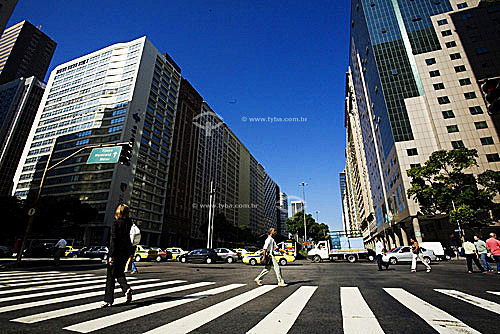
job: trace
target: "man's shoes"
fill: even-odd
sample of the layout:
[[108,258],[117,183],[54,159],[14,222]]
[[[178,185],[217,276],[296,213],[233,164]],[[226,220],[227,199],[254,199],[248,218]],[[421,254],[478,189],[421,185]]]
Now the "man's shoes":
[[126,300],[125,304],[130,304],[130,303],[132,300],[132,293],[133,293],[131,288],[130,288],[126,291],[125,296],[126,294]]
[[100,308],[107,308],[112,306],[112,304],[110,303],[105,302],[105,303],[102,304],[101,303]]
[[132,271],[131,274],[137,274],[138,273],[137,269],[136,271]]
[[285,283],[281,283],[277,285],[279,286],[277,287],[285,287],[289,285]]
[[412,273],[417,271],[415,270],[411,270]]
[[378,269],[378,271],[382,271],[382,269]]
[[262,286],[262,285],[261,281],[259,281],[255,279],[254,281],[258,286]]

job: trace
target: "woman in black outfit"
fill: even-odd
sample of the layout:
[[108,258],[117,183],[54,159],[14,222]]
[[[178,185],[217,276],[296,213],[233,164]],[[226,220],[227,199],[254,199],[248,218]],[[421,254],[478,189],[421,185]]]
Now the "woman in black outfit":
[[117,208],[115,214],[115,219],[112,224],[111,229],[111,237],[108,258],[106,286],[103,307],[109,307],[113,304],[114,298],[114,294],[115,280],[119,283],[122,290],[125,294],[127,304],[131,302],[132,298],[132,291],[126,280],[124,271],[126,263],[132,251],[132,246],[130,238],[130,229],[132,225],[132,221],[129,217],[130,210],[128,206],[124,204],[120,204]]

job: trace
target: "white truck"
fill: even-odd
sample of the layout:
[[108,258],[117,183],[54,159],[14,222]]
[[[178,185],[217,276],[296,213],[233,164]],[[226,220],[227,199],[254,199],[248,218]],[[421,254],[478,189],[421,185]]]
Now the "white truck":
[[343,232],[329,232],[329,239],[318,242],[313,249],[309,250],[308,254],[308,258],[315,262],[339,260],[345,259],[352,264],[360,259],[366,259],[370,261],[375,261],[375,253],[373,250],[365,248],[363,238],[359,233],[351,233],[347,234]]

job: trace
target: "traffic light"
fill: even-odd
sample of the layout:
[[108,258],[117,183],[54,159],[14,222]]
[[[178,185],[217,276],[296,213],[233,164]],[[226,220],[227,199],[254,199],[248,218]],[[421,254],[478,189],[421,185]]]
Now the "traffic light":
[[487,103],[488,113],[491,115],[495,114],[500,113],[500,77],[495,79],[488,79],[482,84],[481,89],[485,95],[485,99]]
[[121,145],[121,150],[119,160],[120,163],[126,165],[130,165],[130,161],[132,154],[132,143],[130,142]]

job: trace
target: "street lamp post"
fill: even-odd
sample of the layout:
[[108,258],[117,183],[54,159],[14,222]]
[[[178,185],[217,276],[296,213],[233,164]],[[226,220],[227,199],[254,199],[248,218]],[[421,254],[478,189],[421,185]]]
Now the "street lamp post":
[[319,223],[319,215],[320,211],[316,211],[316,215],[317,217],[316,222]]
[[[459,231],[459,235],[463,245],[464,241],[465,242],[463,233],[462,232],[462,231],[459,219],[457,219],[457,223]],[[456,209],[455,204],[453,199],[452,198],[452,202],[453,210],[455,211]]]
[[306,208],[305,191],[305,186],[308,185],[304,182],[302,182],[298,185],[303,187],[303,211],[304,229],[304,242],[308,241],[307,240],[307,236],[306,219]]

